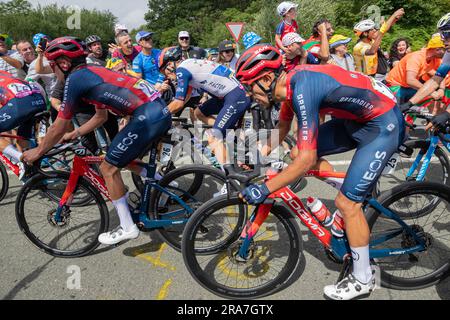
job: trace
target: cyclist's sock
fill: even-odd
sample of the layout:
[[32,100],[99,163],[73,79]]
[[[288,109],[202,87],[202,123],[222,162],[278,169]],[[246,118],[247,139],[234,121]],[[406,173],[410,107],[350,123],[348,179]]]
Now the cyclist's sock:
[[357,248],[351,247],[353,262],[353,271],[352,273],[355,278],[362,283],[365,284],[369,283],[372,279],[372,270],[370,265],[369,252],[369,246],[361,247]]
[[122,229],[126,232],[130,232],[135,224],[132,219],[127,201],[128,197],[128,192],[126,195],[119,199],[112,202],[117,211]]
[[14,162],[20,162],[20,158],[22,157],[22,152],[18,151],[14,146],[10,144],[4,149],[3,154],[8,157]]

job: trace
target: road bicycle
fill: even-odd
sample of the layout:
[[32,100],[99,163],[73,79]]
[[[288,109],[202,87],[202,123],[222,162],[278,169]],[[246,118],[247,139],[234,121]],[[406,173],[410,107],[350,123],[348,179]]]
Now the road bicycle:
[[[191,275],[198,283],[211,292],[224,298],[243,299],[261,298],[284,289],[295,280],[303,256],[302,235],[295,217],[301,221],[323,245],[328,258],[343,265],[338,281],[342,280],[350,270],[352,260],[350,248],[346,237],[338,238],[319,223],[293,191],[286,187],[271,195],[265,204],[254,207],[243,204],[237,193],[217,197],[202,205],[189,220],[183,232],[182,250],[184,262]],[[378,268],[382,286],[397,289],[416,289],[431,286],[445,279],[450,273],[450,220],[449,210],[450,202],[450,186],[428,182],[407,182],[385,193],[378,199],[373,198],[365,200],[364,211],[371,231],[370,244],[370,257],[373,264]],[[239,180],[241,188],[261,179],[259,170],[248,174],[236,172],[234,168],[227,167],[229,180]],[[339,190],[346,174],[313,171],[308,173],[308,177],[317,177]],[[274,179],[279,170],[268,170],[266,179]],[[424,207],[428,207],[426,215],[418,214]],[[397,211],[403,212],[401,218]],[[281,200],[285,206],[276,201]]]
[[[17,198],[16,205],[16,216],[20,229],[30,241],[40,249],[48,254],[58,257],[78,257],[87,255],[99,246],[98,236],[108,230],[109,224],[109,211],[105,200],[111,200],[103,178],[92,166],[100,164],[104,159],[100,157],[89,156],[83,157],[75,155],[71,172],[52,172],[36,174],[23,186]],[[133,163],[147,169],[147,176],[144,180],[144,189],[137,199],[131,199],[133,219],[143,231],[158,230],[165,241],[172,246],[179,250],[181,246],[181,236],[173,235],[180,233],[178,226],[184,225],[189,217],[202,202],[195,197],[196,193],[202,193],[202,189],[198,185],[185,191],[175,186],[161,184],[154,179],[156,169],[156,162],[158,141],[151,144],[149,163]],[[58,190],[60,197],[48,197],[49,190]],[[169,210],[165,202],[172,204],[176,203],[177,208]],[[79,198],[88,199],[82,203],[73,201]],[[152,190],[158,190],[158,197],[152,196]],[[66,144],[59,149],[67,149],[70,144]],[[164,210],[158,211],[158,207],[164,207]],[[174,232],[169,232],[171,228],[176,228]],[[165,198],[161,201],[162,194]]]

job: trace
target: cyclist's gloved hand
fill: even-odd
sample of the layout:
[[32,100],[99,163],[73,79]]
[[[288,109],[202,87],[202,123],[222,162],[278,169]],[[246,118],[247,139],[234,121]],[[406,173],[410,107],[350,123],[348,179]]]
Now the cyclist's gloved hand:
[[270,194],[270,192],[266,184],[261,184],[263,185],[251,185],[244,190],[243,190],[241,194],[245,200],[248,204],[255,205],[262,204],[267,198]]
[[446,127],[448,122],[450,121],[450,113],[446,112],[443,112],[443,113],[436,116],[432,119],[432,123],[435,128],[437,129],[441,129]]
[[407,102],[400,105],[399,106],[400,109],[402,113],[404,113],[408,111],[413,105],[410,101]]

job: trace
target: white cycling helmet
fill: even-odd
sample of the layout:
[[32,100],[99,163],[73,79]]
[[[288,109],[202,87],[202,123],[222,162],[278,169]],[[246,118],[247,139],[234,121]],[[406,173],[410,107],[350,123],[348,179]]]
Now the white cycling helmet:
[[441,18],[437,25],[437,28],[441,31],[446,31],[450,30],[450,13],[448,13],[443,17]]
[[291,2],[283,2],[277,7],[277,11],[280,16],[283,17],[293,8],[297,8],[298,6],[299,5]]
[[354,32],[359,36],[363,33],[371,30],[375,28],[376,26],[375,22],[373,20],[367,19],[368,20],[364,20],[358,23],[354,26]]

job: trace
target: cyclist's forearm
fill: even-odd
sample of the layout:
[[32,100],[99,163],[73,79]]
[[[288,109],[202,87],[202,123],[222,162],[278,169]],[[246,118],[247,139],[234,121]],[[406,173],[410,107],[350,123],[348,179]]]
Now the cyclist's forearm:
[[77,129],[78,131],[78,135],[81,136],[87,135],[89,133],[102,126],[108,119],[108,111],[106,110],[98,110],[94,116],[87,122]]
[[418,104],[439,88],[440,84],[443,82],[443,78],[435,76],[427,82],[425,84],[416,94],[413,98],[409,99],[412,104]]

